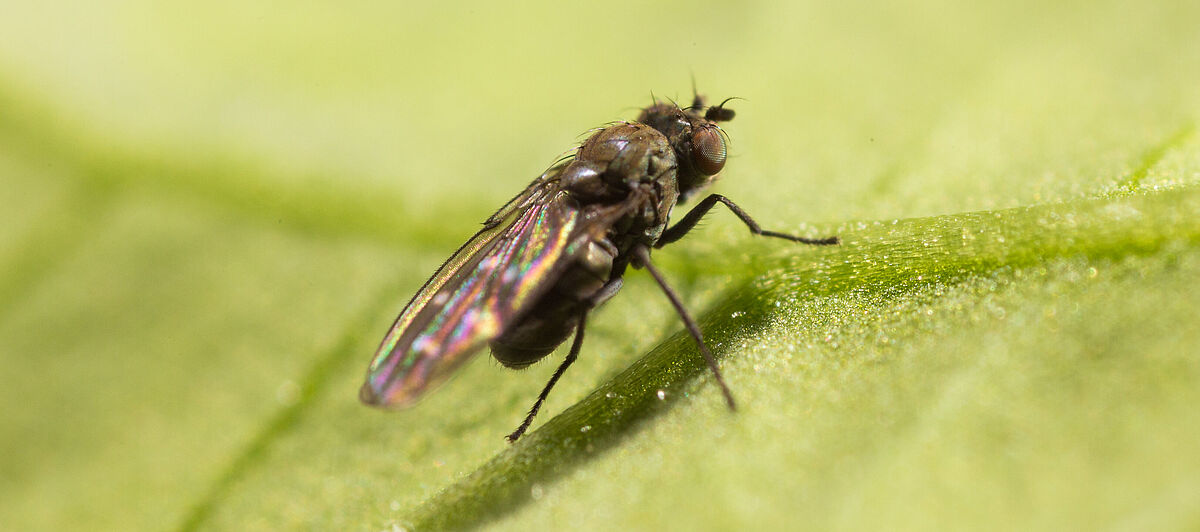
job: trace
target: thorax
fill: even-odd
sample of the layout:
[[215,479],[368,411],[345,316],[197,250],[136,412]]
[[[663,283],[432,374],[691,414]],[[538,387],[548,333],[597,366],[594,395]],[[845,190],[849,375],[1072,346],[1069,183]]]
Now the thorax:
[[637,243],[652,245],[664,230],[671,210],[678,199],[677,171],[678,167],[675,153],[664,135],[650,126],[634,122],[619,124],[602,129],[586,140],[559,177],[563,187],[585,211],[604,212],[610,209],[620,209],[622,215],[611,223],[607,237],[621,254]]

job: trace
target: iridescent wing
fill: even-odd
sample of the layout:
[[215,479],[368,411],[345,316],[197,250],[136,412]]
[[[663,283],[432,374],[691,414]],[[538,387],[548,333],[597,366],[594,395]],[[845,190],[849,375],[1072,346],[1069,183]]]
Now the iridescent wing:
[[360,392],[360,399],[371,406],[400,407],[410,405],[426,390],[439,382],[497,335],[550,287],[593,231],[582,227],[583,215],[558,187],[557,176],[564,166],[560,165],[547,172],[485,222],[485,227],[465,244],[431,277],[400,314],[385,337],[368,369],[367,378]]

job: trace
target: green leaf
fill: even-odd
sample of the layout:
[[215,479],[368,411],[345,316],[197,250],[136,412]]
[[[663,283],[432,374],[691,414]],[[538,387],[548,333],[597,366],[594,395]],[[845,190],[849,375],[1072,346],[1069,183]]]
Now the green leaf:
[[[0,507],[4,529],[566,529],[1195,528],[1200,521],[1199,345],[1200,155],[1200,55],[1194,3],[828,5],[616,4],[469,7],[207,4],[186,9],[136,1],[122,6],[14,5],[0,23],[0,293]],[[526,371],[511,372],[482,356],[411,410],[388,415],[359,405],[355,394],[370,354],[391,319],[434,268],[494,210],[593,126],[629,117],[654,94],[687,101],[692,72],[702,93],[736,96],[730,161],[718,187],[768,228],[844,238],[835,249],[752,238],[732,215],[714,211],[700,230],[654,255],[700,323],[739,404],[731,413],[668,302],[641,271],[591,319],[583,354],[553,392],[529,434],[512,447],[504,442],[564,353]]]

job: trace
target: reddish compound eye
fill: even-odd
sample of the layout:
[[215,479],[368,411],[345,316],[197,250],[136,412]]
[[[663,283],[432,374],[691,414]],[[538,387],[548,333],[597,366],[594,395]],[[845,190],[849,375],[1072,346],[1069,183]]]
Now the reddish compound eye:
[[691,156],[693,166],[697,171],[706,176],[714,175],[720,172],[726,162],[726,146],[724,140],[716,128],[702,128],[693,133]]

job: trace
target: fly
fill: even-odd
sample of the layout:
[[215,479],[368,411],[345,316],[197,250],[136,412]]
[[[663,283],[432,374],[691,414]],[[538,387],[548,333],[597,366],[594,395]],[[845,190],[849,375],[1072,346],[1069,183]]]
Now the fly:
[[651,250],[679,240],[718,202],[729,208],[754,234],[814,245],[839,244],[838,237],[812,239],[764,230],[738,205],[718,194],[708,195],[675,224],[667,227],[672,208],[712,183],[727,161],[726,135],[717,123],[731,120],[735,113],[723,105],[707,106],[698,94],[689,108],[656,101],[641,112],[637,120],[606,126],[590,136],[569,157],[550,168],[483,223],[485,227],[459,248],[416,293],[394,322],[371,361],[359,399],[372,406],[394,408],[409,406],[485,346],[502,365],[520,370],[546,356],[574,333],[571,348],[519,426],[506,438],[513,443],[525,433],[554,385],[580,354],[588,314],[619,291],[627,267],[645,268],[670,300],[710,368],[730,409],[736,404],[697,325],[651,260]]

